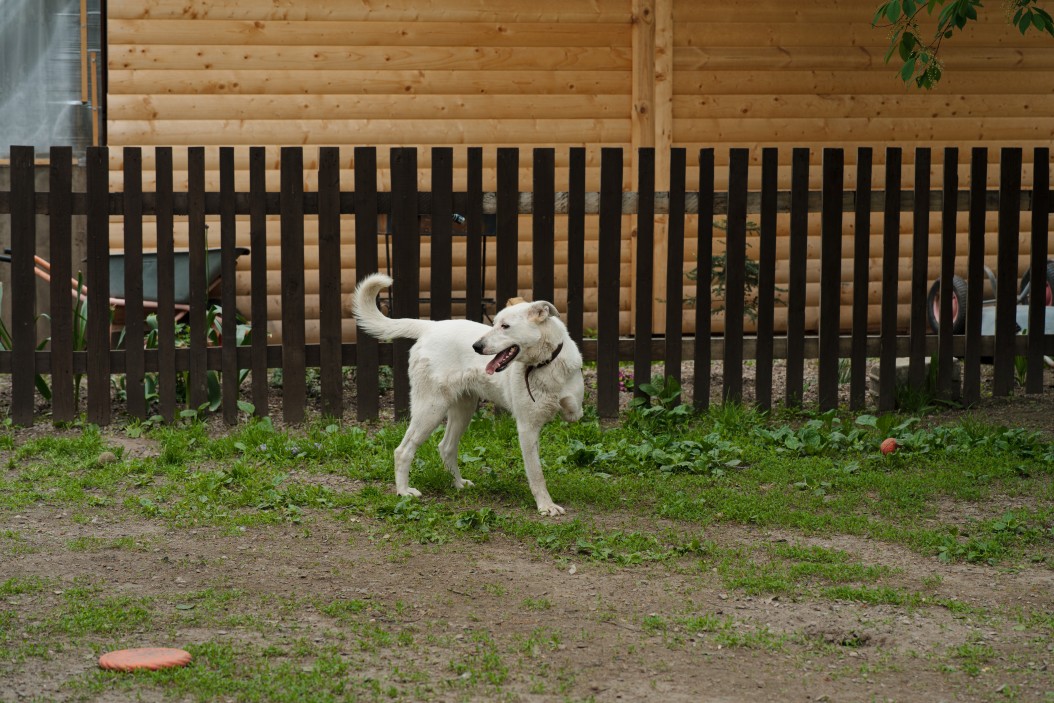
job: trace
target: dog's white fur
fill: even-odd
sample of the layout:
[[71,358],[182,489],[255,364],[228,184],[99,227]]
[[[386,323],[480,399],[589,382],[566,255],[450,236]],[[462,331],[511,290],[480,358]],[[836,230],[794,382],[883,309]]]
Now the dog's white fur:
[[[410,466],[417,450],[446,416],[446,430],[438,451],[458,490],[473,483],[461,477],[458,465],[458,444],[481,398],[507,409],[516,420],[526,474],[540,514],[559,515],[566,511],[552,501],[546,486],[539,455],[540,429],[559,411],[567,422],[577,421],[582,415],[583,385],[581,355],[550,302],[517,303],[496,314],[492,327],[466,320],[433,321],[413,319],[390,319],[379,312],[375,300],[380,291],[392,285],[392,278],[378,272],[361,281],[354,294],[354,314],[362,330],[379,339],[405,338],[418,340],[411,349],[409,363],[411,418],[406,434],[395,452],[396,492],[403,496],[421,496],[409,483]],[[520,351],[510,363],[490,373],[487,368],[496,362],[487,359],[516,346]],[[561,352],[553,359],[554,352],[562,344]],[[525,376],[530,366],[529,383]]]

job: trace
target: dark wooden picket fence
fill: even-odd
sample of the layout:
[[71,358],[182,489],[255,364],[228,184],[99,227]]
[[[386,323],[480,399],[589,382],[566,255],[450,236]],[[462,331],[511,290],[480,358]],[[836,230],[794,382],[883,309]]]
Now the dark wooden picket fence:
[[[400,148],[391,150],[391,192],[378,192],[376,149],[354,149],[355,190],[341,189],[338,148],[321,148],[317,192],[305,192],[302,148],[282,148],[280,192],[266,192],[264,148],[250,149],[250,191],[235,192],[234,148],[220,148],[220,191],[205,192],[205,149],[188,149],[189,186],[186,192],[173,192],[172,148],[156,149],[156,191],[142,192],[142,150],[124,149],[124,192],[109,192],[108,148],[87,150],[85,192],[72,192],[70,148],[51,149],[49,191],[35,192],[33,148],[11,149],[11,189],[0,193],[0,215],[11,216],[12,349],[0,352],[0,373],[11,375],[10,417],[19,425],[34,421],[34,374],[50,375],[52,420],[75,419],[74,375],[86,375],[87,420],[103,425],[111,421],[113,374],[123,374],[129,415],[176,417],[176,373],[189,372],[188,406],[195,409],[205,401],[207,372],[222,371],[222,414],[230,424],[238,419],[238,370],[250,369],[251,399],[258,414],[268,411],[268,369],[281,368],[283,418],[296,423],[306,415],[306,368],[320,369],[322,413],[344,416],[342,367],[357,366],[357,417],[377,418],[379,367],[392,365],[396,414],[408,408],[407,343],[381,344],[364,336],[354,345],[341,338],[340,215],[355,215],[357,280],[378,268],[378,215],[391,218],[394,317],[419,316],[420,215],[431,215],[431,315],[439,320],[451,312],[451,215],[464,212],[467,228],[466,308],[471,319],[481,311],[480,248],[485,210],[496,215],[496,299],[516,296],[518,215],[532,214],[533,298],[553,299],[555,214],[568,216],[567,323],[587,360],[596,360],[598,412],[607,417],[618,415],[618,363],[632,360],[637,379],[649,378],[653,361],[664,361],[666,374],[680,379],[682,360],[692,360],[698,370],[723,362],[723,400],[743,399],[743,359],[756,360],[755,403],[767,408],[777,401],[772,381],[773,359],[787,360],[782,402],[802,404],[807,359],[818,359],[818,404],[823,410],[838,405],[839,361],[848,358],[850,406],[865,407],[868,359],[880,360],[879,410],[894,406],[896,358],[910,357],[910,383],[924,386],[927,358],[937,356],[937,391],[953,394],[952,357],[963,358],[962,395],[968,403],[980,397],[982,358],[994,360],[993,393],[1005,396],[1015,387],[1015,359],[1027,359],[1027,393],[1043,392],[1043,356],[1054,354],[1054,330],[1043,331],[1043,296],[1032,296],[1028,334],[1018,335],[1015,322],[1021,211],[1031,211],[1031,271],[1046,271],[1050,202],[1048,149],[1035,150],[1033,190],[1021,189],[1022,150],[1007,147],[1000,153],[998,190],[987,189],[987,149],[972,150],[970,184],[960,189],[957,150],[945,150],[943,187],[930,191],[930,150],[917,150],[913,191],[902,190],[901,149],[886,151],[884,189],[872,187],[872,150],[862,147],[856,156],[856,191],[844,190],[844,151],[824,149],[821,191],[809,191],[809,150],[793,150],[791,190],[777,190],[777,150],[762,150],[760,191],[748,192],[748,150],[730,150],[727,191],[715,192],[714,149],[698,152],[699,191],[685,192],[687,153],[673,149],[670,192],[654,192],[654,151],[640,151],[639,193],[624,193],[624,153],[612,148],[602,150],[599,193],[586,193],[586,151],[571,149],[568,190],[556,192],[553,149],[533,152],[533,192],[518,192],[519,151],[499,149],[496,193],[482,192],[483,150],[469,148],[467,191],[454,193],[452,149],[433,150],[431,192],[418,192],[417,150]],[[222,254],[221,302],[225,310],[235,309],[235,216],[250,217],[252,321],[266,320],[266,233],[269,215],[281,216],[282,340],[273,346],[259,333],[248,346],[236,347],[235,316],[224,316],[221,345],[206,345],[205,216],[219,216]],[[654,226],[657,214],[668,216],[668,271],[684,270],[685,214],[698,214],[698,280],[710,281],[714,216],[727,216],[727,268],[724,333],[711,336],[710,289],[701,285],[695,308],[695,335],[682,335],[684,277],[669,275],[665,292],[652,290]],[[109,233],[111,217],[124,219],[126,340],[143,338],[142,226],[144,215],[157,217],[158,343],[155,349],[132,343],[114,350],[109,329]],[[951,296],[941,296],[940,334],[930,334],[926,317],[928,225],[931,211],[941,212],[941,279],[951,281],[955,252],[955,212],[969,212],[968,302],[965,334],[952,334]],[[637,233],[635,330],[651,330],[653,296],[666,299],[666,335],[619,335],[620,248],[626,215],[634,216]],[[190,346],[177,349],[173,336],[173,222],[184,217],[189,225]],[[75,214],[86,217],[87,345],[75,351],[70,296],[72,219]],[[308,216],[319,218],[320,342],[304,343],[304,220]],[[37,215],[47,215],[50,269],[50,345],[38,351],[34,273]],[[997,318],[995,336],[981,336],[985,214],[998,211]],[[872,212],[884,212],[881,333],[867,334],[868,243]],[[599,216],[599,272],[596,339],[583,339],[585,221]],[[805,328],[806,242],[809,212],[821,214],[819,334],[808,335]],[[758,214],[760,233],[757,333],[743,335],[747,214]],[[790,215],[790,280],[783,294],[789,313],[787,334],[774,334],[777,213]],[[910,330],[897,332],[897,246],[903,236],[913,239]],[[853,247],[852,333],[843,336],[839,323],[841,268],[844,246]],[[694,373],[693,402],[702,409],[711,398],[710,373]],[[146,373],[158,374],[157,409],[147,407],[142,390]],[[902,233],[901,212],[914,213],[912,231]],[[856,222],[852,242],[842,235],[848,216]]]

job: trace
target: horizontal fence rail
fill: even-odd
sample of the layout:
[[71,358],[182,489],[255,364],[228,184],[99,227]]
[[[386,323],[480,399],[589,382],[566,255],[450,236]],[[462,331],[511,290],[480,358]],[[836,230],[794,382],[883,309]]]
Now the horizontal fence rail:
[[[789,190],[778,189],[778,151],[766,147],[757,166],[746,149],[729,150],[726,190],[716,190],[714,149],[671,151],[668,191],[656,192],[655,153],[645,148],[635,155],[637,192],[626,192],[624,150],[603,148],[598,168],[600,191],[586,192],[586,150],[570,150],[568,183],[555,183],[553,149],[532,151],[532,191],[519,191],[520,151],[498,149],[496,191],[484,193],[482,149],[469,147],[465,190],[454,190],[452,148],[435,148],[431,155],[431,190],[419,191],[417,150],[397,147],[390,152],[390,192],[380,192],[376,149],[354,149],[354,187],[341,182],[341,150],[320,149],[315,192],[306,191],[303,148],[281,149],[279,192],[267,191],[265,149],[249,149],[249,191],[236,191],[234,148],[219,149],[219,191],[206,191],[206,150],[189,147],[186,191],[174,190],[172,148],[155,149],[154,192],[143,192],[142,150],[123,149],[123,191],[111,192],[108,148],[90,147],[84,160],[85,189],[74,192],[72,149],[58,146],[49,152],[47,189],[40,189],[34,149],[12,147],[9,190],[0,190],[0,213],[10,225],[11,317],[0,359],[0,374],[10,375],[10,416],[16,424],[31,424],[43,396],[55,422],[71,421],[81,410],[82,376],[88,421],[107,425],[118,394],[131,417],[174,419],[183,407],[195,411],[215,397],[228,424],[250,400],[256,415],[268,414],[270,370],[281,369],[283,418],[295,423],[306,417],[308,369],[318,369],[321,387],[318,409],[327,416],[344,417],[344,367],[355,366],[355,414],[360,421],[378,417],[381,367],[391,367],[394,414],[409,412],[408,341],[384,344],[360,334],[354,345],[343,339],[341,270],[342,214],[355,216],[355,282],[378,269],[379,215],[389,216],[393,316],[420,317],[421,247],[429,246],[431,317],[441,319],[451,315],[452,219],[464,220],[466,315],[481,319],[482,252],[487,237],[494,238],[497,301],[529,289],[536,300],[554,297],[554,217],[566,217],[567,305],[564,317],[586,360],[596,362],[596,403],[601,417],[618,416],[620,365],[631,361],[637,381],[648,379],[654,363],[680,382],[683,360],[695,362],[690,394],[699,410],[711,403],[711,363],[720,362],[722,401],[744,400],[744,360],[755,361],[754,402],[763,408],[804,403],[807,359],[817,359],[814,384],[820,409],[836,408],[844,385],[852,408],[868,405],[869,365],[877,368],[877,409],[893,409],[900,383],[896,360],[907,358],[907,384],[973,403],[982,395],[982,364],[992,362],[992,393],[1007,396],[1022,376],[1026,393],[1044,392],[1044,368],[1054,353],[1054,330],[1046,327],[1050,294],[1044,295],[1050,244],[1050,150],[1034,150],[1031,189],[1022,188],[1022,150],[1001,149],[997,174],[990,173],[986,148],[969,152],[969,183],[958,183],[959,150],[944,149],[942,184],[930,186],[930,149],[916,150],[911,189],[905,189],[901,149],[886,149],[883,183],[873,182],[873,150],[862,147],[848,165],[842,149],[823,149],[820,190],[810,190],[810,151],[793,149]],[[653,274],[695,268],[699,282],[713,280],[715,217],[723,218],[723,335],[711,335],[711,286],[697,286],[694,335],[683,331],[685,277]],[[250,319],[258,332],[247,339],[234,314],[216,315],[206,296],[217,256],[220,310],[234,310],[238,232],[249,229]],[[318,222],[319,342],[305,342],[305,219]],[[267,342],[267,229],[280,231],[281,344]],[[586,339],[584,325],[586,220],[597,217],[596,337]],[[817,327],[805,329],[809,214],[819,215]],[[633,339],[619,333],[621,254],[631,245],[635,291]],[[900,244],[910,240],[910,322],[904,330],[897,319]],[[148,216],[156,226],[156,297],[144,292],[143,222]],[[789,214],[788,280],[776,291],[777,217]],[[940,293],[933,299],[927,268],[931,218],[939,217]],[[955,289],[957,217],[968,218],[965,290]],[[123,230],[121,296],[113,297],[111,227],[116,221]],[[518,257],[522,214],[531,217],[530,281],[523,282]],[[882,215],[881,277],[869,276],[872,215]],[[881,286],[881,330],[868,333],[868,284]],[[186,223],[190,244],[185,269],[176,274],[175,223]],[[994,300],[985,300],[985,245],[996,238]],[[759,295],[755,334],[744,333],[746,294],[751,285]],[[84,279],[78,283],[72,222],[83,221]],[[1021,295],[1020,247],[1027,247],[1033,295]],[[220,248],[207,252],[206,217],[218,218]],[[842,287],[851,287],[851,325],[840,322]],[[776,334],[772,315],[777,306],[787,306],[786,334]],[[38,306],[36,277],[48,279],[48,309]],[[783,389],[773,383],[774,360],[785,360]],[[757,246],[756,262],[747,253],[748,215]],[[759,168],[761,190],[749,191],[749,171]],[[38,334],[38,314],[48,314],[47,340]],[[430,237],[422,238],[421,215],[432,216]],[[654,321],[652,301],[662,300],[664,319]],[[186,283],[188,301],[177,304],[174,291]],[[997,215],[996,232],[985,231],[988,212]],[[852,262],[851,280],[841,280],[846,259]],[[1028,232],[1021,232],[1022,213],[1030,213]],[[493,216],[494,232],[485,233],[485,216]],[[756,271],[756,283],[745,280],[748,267]],[[698,189],[685,188],[690,170]],[[124,319],[119,337],[114,310]],[[851,170],[856,189],[844,188]]]

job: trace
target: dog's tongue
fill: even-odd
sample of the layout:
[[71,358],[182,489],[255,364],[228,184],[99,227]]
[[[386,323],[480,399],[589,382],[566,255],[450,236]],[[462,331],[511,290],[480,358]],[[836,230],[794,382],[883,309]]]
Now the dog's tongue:
[[494,356],[487,364],[485,370],[488,375],[493,375],[496,371],[497,368],[500,363],[500,357],[503,355],[499,354]]

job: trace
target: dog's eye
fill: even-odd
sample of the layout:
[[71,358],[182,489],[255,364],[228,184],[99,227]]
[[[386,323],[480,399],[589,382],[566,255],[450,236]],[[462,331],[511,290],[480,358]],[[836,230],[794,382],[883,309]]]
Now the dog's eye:
[[501,329],[509,329],[510,327],[510,325],[506,323],[502,323],[501,325]]

